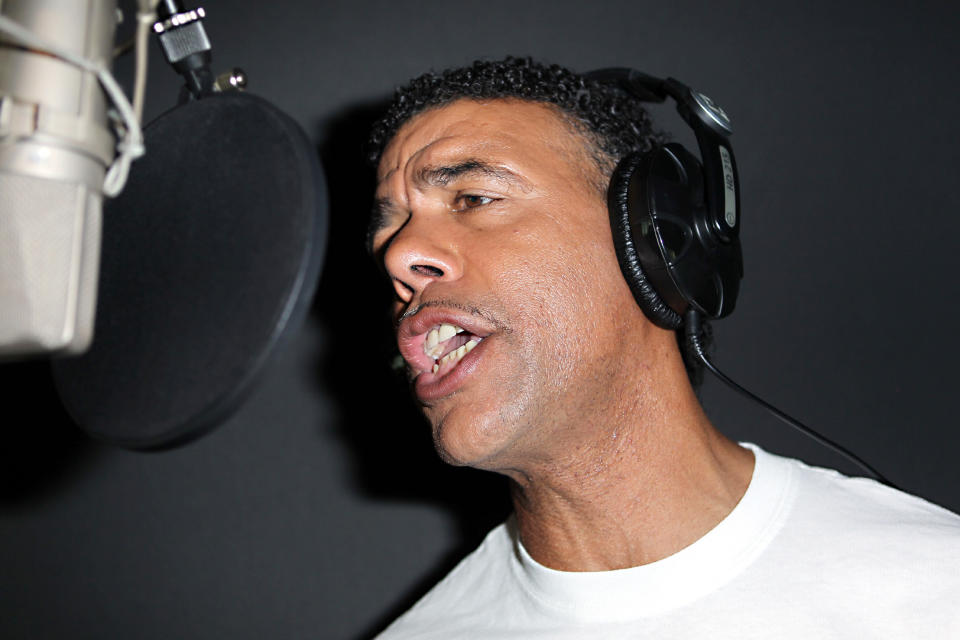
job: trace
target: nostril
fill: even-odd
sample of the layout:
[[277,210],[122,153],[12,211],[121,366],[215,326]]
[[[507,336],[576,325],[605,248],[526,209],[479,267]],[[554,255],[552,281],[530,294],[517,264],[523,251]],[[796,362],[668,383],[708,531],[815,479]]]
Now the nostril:
[[409,268],[415,273],[431,277],[442,277],[445,273],[440,269],[430,265],[413,265]]

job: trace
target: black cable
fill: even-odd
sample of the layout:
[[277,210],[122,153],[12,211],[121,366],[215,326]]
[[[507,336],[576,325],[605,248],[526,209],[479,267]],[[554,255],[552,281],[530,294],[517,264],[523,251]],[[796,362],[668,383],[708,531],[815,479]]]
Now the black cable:
[[706,354],[701,342],[701,320],[699,312],[691,308],[685,313],[684,328],[686,341],[696,355],[715,376],[737,392],[759,404],[785,423],[826,447],[843,456],[857,465],[878,481],[897,490],[901,489],[885,477],[871,465],[851,451],[810,428],[773,406],[738,384],[717,369],[710,361]]

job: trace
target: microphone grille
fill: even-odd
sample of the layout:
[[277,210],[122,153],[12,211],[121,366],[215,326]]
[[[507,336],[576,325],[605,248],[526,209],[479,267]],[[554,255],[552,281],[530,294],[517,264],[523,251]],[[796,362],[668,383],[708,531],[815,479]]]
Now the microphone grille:
[[99,262],[102,200],[99,191],[91,189],[85,184],[0,172],[0,277],[0,359],[51,352],[80,353],[88,347],[92,338]]

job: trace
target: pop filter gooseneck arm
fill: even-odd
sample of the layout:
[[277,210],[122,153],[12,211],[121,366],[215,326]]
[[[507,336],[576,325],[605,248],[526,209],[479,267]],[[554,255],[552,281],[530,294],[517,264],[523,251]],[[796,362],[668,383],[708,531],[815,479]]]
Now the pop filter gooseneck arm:
[[779,419],[800,432],[851,461],[881,483],[899,490],[900,488],[885,477],[871,465],[851,451],[810,428],[762,399],[738,384],[717,369],[709,359],[706,354],[701,341],[701,317],[699,312],[691,307],[686,313],[684,319],[684,329],[686,342],[700,360],[710,372],[727,385],[745,397],[757,403]]

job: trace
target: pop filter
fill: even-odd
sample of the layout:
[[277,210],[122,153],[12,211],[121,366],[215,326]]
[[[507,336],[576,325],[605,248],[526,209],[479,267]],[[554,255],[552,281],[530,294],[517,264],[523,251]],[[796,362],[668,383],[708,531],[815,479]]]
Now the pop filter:
[[104,206],[101,270],[93,345],[85,355],[53,361],[54,382],[67,411],[81,428],[104,442],[135,449],[164,448],[184,443],[216,427],[240,406],[271,353],[304,318],[319,277],[327,233],[327,195],[317,156],[300,126],[262,98],[243,93],[223,93],[183,104],[159,117],[145,129],[147,155],[135,164],[124,192]]

